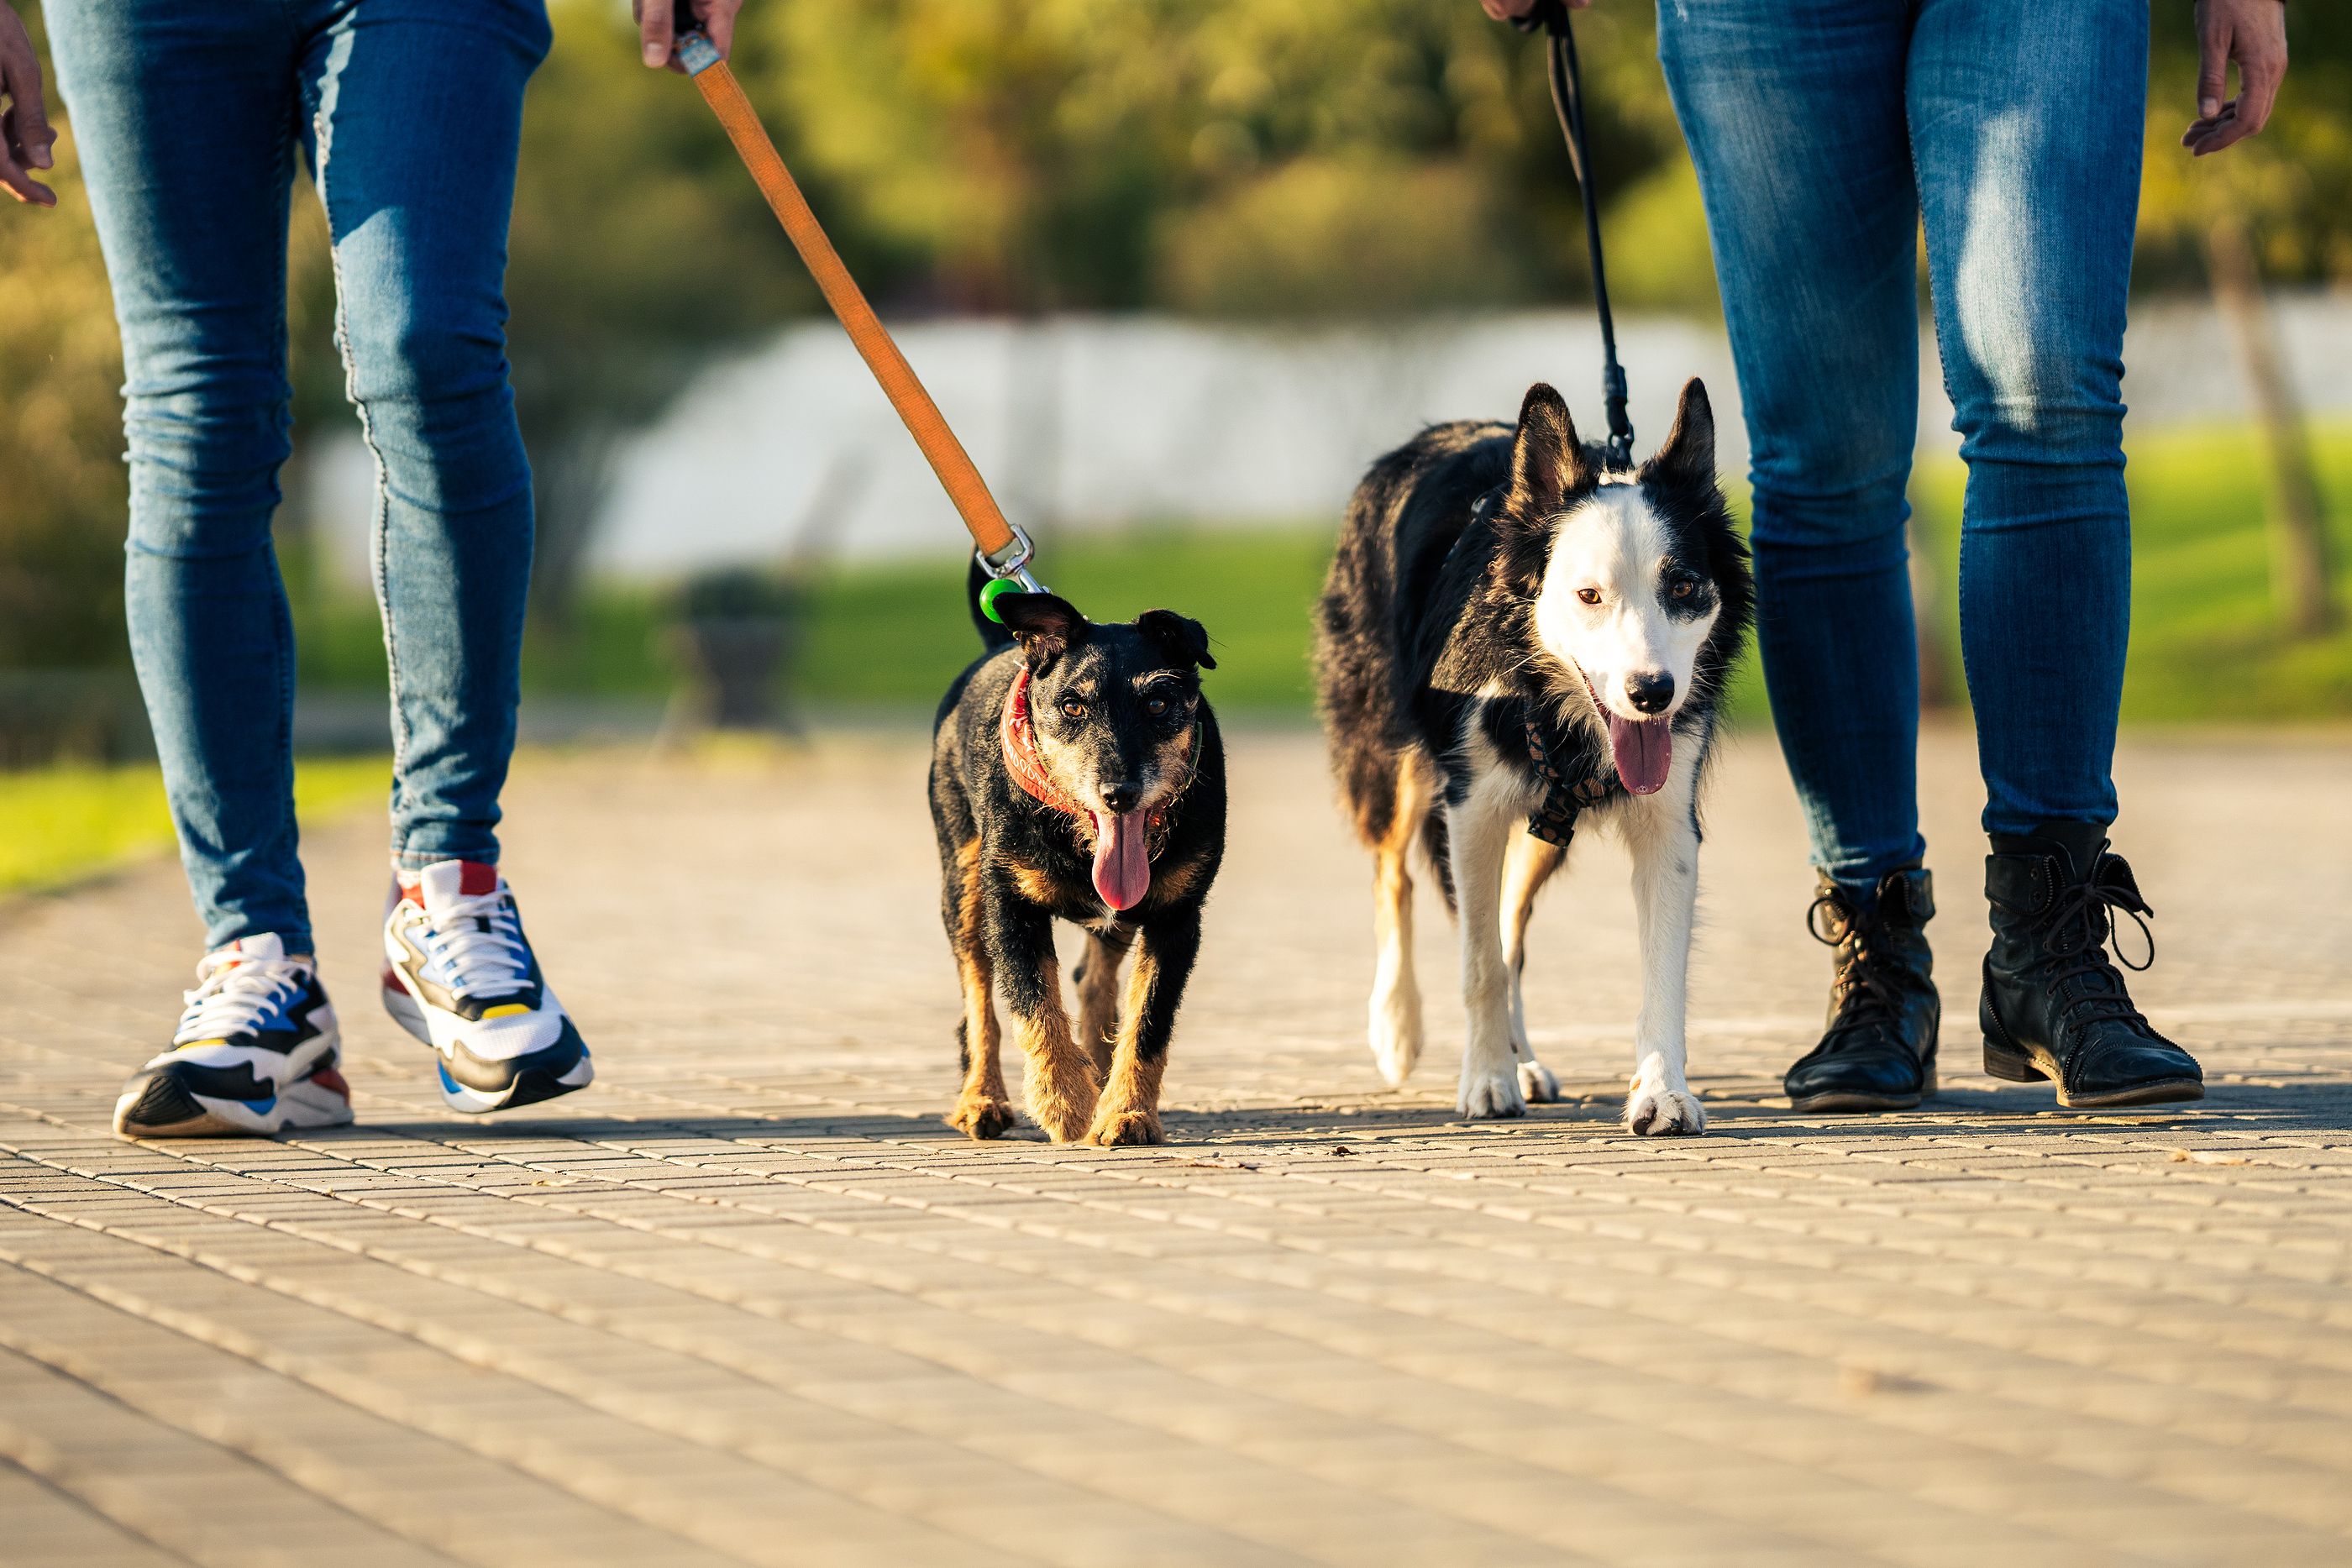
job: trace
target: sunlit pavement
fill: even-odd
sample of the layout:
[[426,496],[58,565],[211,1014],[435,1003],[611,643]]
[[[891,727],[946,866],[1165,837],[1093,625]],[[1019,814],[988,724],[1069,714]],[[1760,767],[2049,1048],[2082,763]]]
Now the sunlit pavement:
[[1811,891],[1797,810],[1768,737],[1736,742],[1710,786],[1692,1061],[1713,1124],[1703,1140],[1639,1142],[1614,1125],[1636,996],[1621,852],[1586,844],[1538,916],[1529,975],[1530,1021],[1570,1098],[1518,1124],[1464,1125],[1450,1110],[1461,1030],[1446,922],[1425,895],[1422,936],[1433,1049],[1408,1093],[1383,1092],[1360,1038],[1370,961],[1368,865],[1342,834],[1311,735],[1245,732],[1234,742],[1234,835],[1169,1076],[1171,1145],[1132,1152],[965,1142],[938,1123],[955,1092],[954,1001],[916,738],[656,761],[616,752],[529,761],[510,792],[508,867],[549,970],[597,1052],[600,1082],[575,1100],[485,1123],[442,1113],[425,1057],[373,1003],[383,830],[363,821],[315,831],[308,856],[361,1119],[356,1129],[285,1141],[123,1145],[105,1133],[115,1086],[168,1030],[198,937],[173,865],[0,910],[0,1559],[47,1563],[2344,1563],[2352,1547],[2352,742],[2138,741],[2126,749],[2119,837],[2160,917],[2142,1002],[2205,1061],[2211,1097],[2177,1114],[2077,1115],[1978,1071],[1974,973],[1985,934],[1968,737],[1931,735],[1923,758],[1948,1019],[1942,1095],[1916,1114],[1799,1119],[1776,1087],[1820,1016],[1827,959],[1802,927]]

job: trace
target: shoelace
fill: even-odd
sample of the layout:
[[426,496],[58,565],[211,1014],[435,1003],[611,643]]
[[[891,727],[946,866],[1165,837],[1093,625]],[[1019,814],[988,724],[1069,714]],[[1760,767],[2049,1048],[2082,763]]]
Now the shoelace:
[[172,1040],[174,1047],[197,1040],[228,1039],[251,1030],[282,999],[299,994],[310,979],[310,965],[295,959],[250,957],[232,953],[208,955],[198,966],[199,987],[184,992],[184,1009]]
[[[2147,920],[2155,912],[2139,894],[2125,866],[2118,880],[2108,879],[2109,865],[2124,866],[2117,856],[2103,855],[2088,879],[2060,890],[2041,919],[2045,956],[2031,967],[2058,999],[2062,1012],[2071,1023],[2114,1019],[2147,1030],[2146,1018],[2133,1003],[2117,967],[2141,973],[2152,966],[2156,947]],[[2116,911],[2131,915],[2146,943],[2146,956],[2138,964],[2106,949],[2116,930]],[[2069,983],[2079,977],[2095,978],[2097,985],[2077,987]]]
[[1808,909],[1807,928],[1814,939],[1835,949],[1852,938],[1853,945],[1843,955],[1833,977],[1833,991],[1840,1007],[1838,1019],[1822,1040],[1822,1048],[1833,1051],[1867,1029],[1895,1021],[1901,1002],[1889,970],[1893,962],[1873,946],[1874,924],[1862,919],[1835,890],[1821,894]]
[[461,996],[489,997],[521,990],[530,984],[529,955],[510,898],[502,889],[491,893],[457,899],[437,914],[427,909],[422,941],[428,963],[443,976],[451,990]]

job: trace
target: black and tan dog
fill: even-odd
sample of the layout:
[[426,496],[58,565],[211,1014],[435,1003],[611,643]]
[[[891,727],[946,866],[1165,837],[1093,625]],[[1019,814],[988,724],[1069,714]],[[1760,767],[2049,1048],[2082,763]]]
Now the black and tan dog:
[[[977,569],[971,581],[973,617],[988,651],[950,686],[936,720],[929,793],[943,868],[943,918],[963,985],[962,1092],[948,1123],[977,1139],[996,1138],[1012,1124],[992,996],[1002,994],[1026,1063],[1026,1109],[1054,1141],[1118,1145],[1162,1142],[1158,1103],[1171,1035],[1200,941],[1202,905],[1222,859],[1225,821],[1223,759],[1217,725],[1200,691],[1199,670],[1215,667],[1201,624],[1166,610],[1150,610],[1131,623],[1095,624],[1054,594],[1012,592],[997,600],[1002,626],[979,612]],[[1086,952],[1073,972],[1079,1003],[1076,1034],[1065,1009],[1052,923],[1058,916],[1086,932]],[[1130,948],[1139,949],[1120,1005],[1118,969]]]

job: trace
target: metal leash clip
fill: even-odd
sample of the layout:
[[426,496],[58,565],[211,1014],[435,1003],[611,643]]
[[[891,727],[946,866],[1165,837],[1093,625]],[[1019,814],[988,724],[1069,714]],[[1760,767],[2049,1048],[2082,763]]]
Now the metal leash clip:
[[1034,544],[1023,528],[1008,519],[1007,526],[1013,535],[1013,542],[997,552],[1002,561],[986,550],[975,550],[975,559],[992,580],[983,586],[978,598],[982,611],[992,621],[1001,622],[994,602],[1005,593],[1017,591],[1042,592],[1048,591],[1028,568],[1034,552]]

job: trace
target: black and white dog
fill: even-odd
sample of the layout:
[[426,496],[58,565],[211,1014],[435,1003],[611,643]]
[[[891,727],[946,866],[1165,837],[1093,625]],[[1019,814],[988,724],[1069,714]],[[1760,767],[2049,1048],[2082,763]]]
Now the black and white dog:
[[1459,917],[1468,1030],[1457,1105],[1469,1117],[1508,1117],[1559,1095],[1556,1078],[1531,1052],[1519,987],[1527,925],[1535,894],[1559,866],[1580,816],[1616,826],[1632,852],[1643,988],[1624,1124],[1636,1134],[1699,1133],[1706,1117],[1685,1082],[1685,995],[1699,840],[1696,803],[1725,679],[1752,618],[1748,561],[1715,479],[1713,415],[1702,384],[1685,385],[1669,440],[1638,469],[1617,466],[1579,440],[1564,401],[1549,384],[1529,389],[1517,426],[1469,422],[1434,426],[1374,464],[1354,495],[1318,611],[1318,664],[1323,718],[1344,801],[1376,862],[1377,970],[1370,1004],[1370,1043],[1386,1078],[1401,1085],[1421,1053],[1421,1001],[1412,969],[1409,849],[1420,838]]

